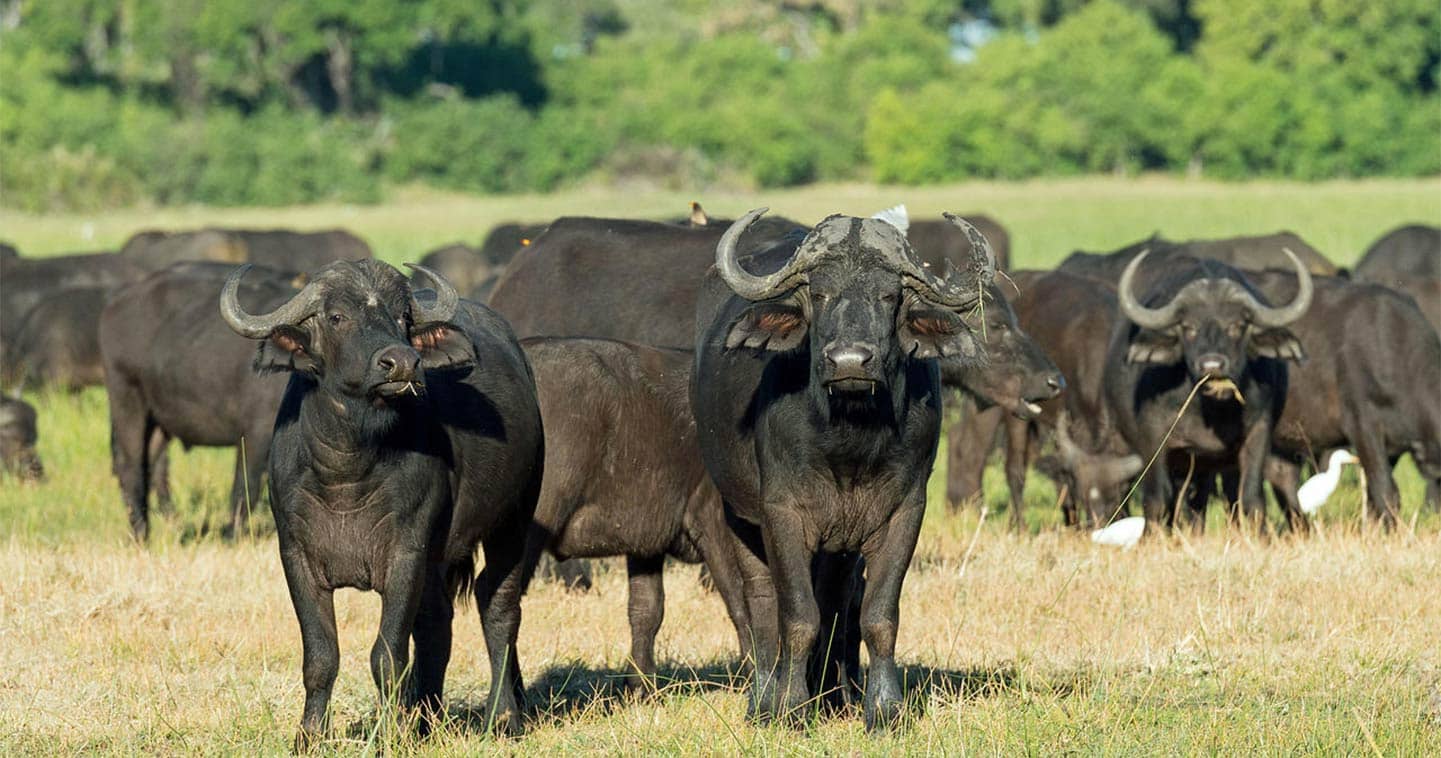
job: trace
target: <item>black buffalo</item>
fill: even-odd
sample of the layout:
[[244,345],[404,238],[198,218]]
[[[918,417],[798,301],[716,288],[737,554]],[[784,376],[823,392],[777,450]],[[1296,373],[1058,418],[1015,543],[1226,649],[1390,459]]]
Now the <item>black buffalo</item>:
[[[214,306],[231,265],[190,262],[165,269],[117,291],[100,314],[99,339],[110,409],[112,460],[134,535],[143,541],[148,535],[148,493],[166,440],[173,438],[188,446],[237,446],[230,517],[224,529],[229,535],[244,527],[251,503],[260,500],[260,476],[265,469],[274,419],[285,385],[284,377],[257,377],[252,373],[253,345],[231,333]],[[251,307],[272,307],[294,296],[293,274],[258,270],[240,294]]]
[[900,590],[915,544],[924,508],[926,483],[939,441],[942,388],[937,356],[979,355],[981,348],[960,315],[976,306],[995,269],[980,234],[970,230],[977,258],[942,281],[920,265],[899,230],[884,221],[832,215],[790,250],[777,248],[751,262],[754,274],[738,264],[739,238],[765,209],[757,209],[735,222],[721,239],[696,312],[697,350],[691,392],[703,459],[722,496],[742,572],[754,642],[749,713],[762,719],[794,713],[811,698],[810,660],[824,618],[847,614],[812,585],[813,560],[855,566],[857,555],[864,560],[867,586],[859,606],[859,625],[872,660],[863,701],[867,726],[891,722],[899,713],[902,697],[894,653]]
[[1409,295],[1416,301],[1434,329],[1441,331],[1441,227],[1414,224],[1400,227],[1388,233],[1373,243],[1351,273],[1353,278],[1386,286]]
[[[281,559],[302,633],[306,698],[298,744],[320,735],[339,664],[332,591],[347,587],[378,591],[382,599],[380,630],[370,656],[372,674],[383,698],[394,694],[429,717],[439,713],[450,652],[454,597],[473,581],[491,666],[490,722],[508,730],[518,730],[523,694],[516,644],[526,578],[525,545],[540,487],[544,456],[541,422],[530,365],[505,322],[485,307],[460,299],[453,288],[436,276],[436,293],[417,292],[402,274],[380,261],[334,263],[318,273],[307,286],[267,315],[245,313],[237,297],[244,267],[228,279],[220,300],[225,322],[241,336],[263,341],[255,359],[258,370],[290,373],[284,400],[275,421],[270,477]],[[412,637],[415,645],[413,687],[404,686]],[[475,578],[476,546],[484,550],[485,570]]]
[[1107,254],[1075,252],[1060,263],[1057,269],[1115,284],[1130,262],[1142,251],[1149,251],[1150,271],[1141,273],[1139,282],[1142,287],[1149,286],[1159,273],[1168,270],[1163,263],[1194,258],[1218,261],[1238,269],[1253,270],[1278,269],[1287,270],[1292,267],[1286,249],[1299,258],[1310,273],[1332,277],[1338,273],[1337,267],[1315,248],[1293,232],[1283,231],[1267,235],[1195,240],[1180,242],[1167,240],[1156,235]]
[[34,408],[28,403],[18,398],[0,397],[0,471],[27,480],[39,480],[44,478],[44,468],[35,447],[38,439],[37,418]]
[[100,351],[98,330],[100,315],[111,292],[108,288],[89,287],[63,290],[52,293],[29,310],[20,321],[5,344],[6,356],[3,362],[4,382],[11,386],[48,386],[71,390],[104,384],[104,374]]
[[26,314],[42,301],[60,291],[79,288],[112,289],[140,278],[146,272],[127,259],[108,253],[79,253],[40,259],[18,258],[0,259],[0,356],[7,355],[9,345]]
[[[548,549],[562,559],[626,555],[628,578],[633,686],[655,677],[654,641],[664,614],[663,568],[667,555],[690,563],[703,562],[739,631],[748,627],[739,574],[730,550],[720,499],[701,461],[687,393],[693,352],[596,339],[530,338],[521,343],[532,363],[545,431],[545,477],[536,511],[531,550]],[[748,638],[739,637],[744,650]]]
[[373,253],[365,242],[349,232],[337,229],[305,232],[282,229],[267,230],[207,228],[193,231],[169,232],[150,230],[135,234],[122,246],[119,255],[141,267],[150,270],[157,270],[175,263],[190,261],[207,261],[238,264],[247,262],[283,271],[296,272],[314,271],[331,262],[373,258]]
[[1062,503],[1067,523],[1080,523],[1083,518],[1101,526],[1115,517],[1126,483],[1141,470],[1143,462],[1118,435],[1105,403],[1102,384],[1110,335],[1118,317],[1115,291],[1102,282],[1062,272],[1021,271],[1010,276],[1020,293],[1011,300],[1020,324],[1066,377],[1065,391],[1060,398],[1039,403],[1040,413],[1025,417],[993,407],[952,426],[952,451],[947,476],[948,498],[954,503],[978,493],[986,456],[999,427],[1004,428],[1005,464],[1013,517],[1020,511],[1027,467],[1046,438],[1054,437],[1057,453],[1049,468],[1066,486],[1067,496]]
[[1284,306],[1271,307],[1239,270],[1213,260],[1200,260],[1176,267],[1139,298],[1134,289],[1138,269],[1147,257],[1145,253],[1135,256],[1122,274],[1117,293],[1122,316],[1111,336],[1104,377],[1106,399],[1120,432],[1133,451],[1145,456],[1164,451],[1143,479],[1143,505],[1146,519],[1159,525],[1174,525],[1173,500],[1174,482],[1208,482],[1225,473],[1238,477],[1238,500],[1258,528],[1265,527],[1264,473],[1274,425],[1282,410],[1287,386],[1286,361],[1303,358],[1302,345],[1287,327],[1302,317],[1312,303],[1312,275],[1295,255],[1288,254],[1299,281],[1297,295]]
[[[1308,350],[1307,363],[1290,368],[1285,405],[1273,435],[1273,449],[1283,460],[1269,478],[1292,525],[1303,525],[1295,495],[1299,462],[1322,460],[1331,448],[1353,447],[1365,472],[1369,507],[1386,524],[1395,524],[1401,500],[1391,471],[1401,454],[1411,453],[1428,485],[1433,500],[1441,473],[1441,357],[1441,340],[1409,299],[1382,286],[1328,278],[1317,278],[1310,310],[1288,327]],[[1279,301],[1290,300],[1299,288],[1295,276],[1280,272],[1247,273],[1247,277],[1266,297]]]
[[[554,222],[503,274],[488,300],[490,306],[506,317],[520,336],[580,336],[608,338],[658,346],[690,347],[694,337],[694,308],[700,283],[713,261],[715,247],[725,229],[711,226],[692,228],[658,222],[620,219],[562,218]],[[746,252],[757,250],[802,227],[785,219],[767,219],[746,234],[739,245]]]
[[518,252],[524,249],[546,231],[548,224],[505,222],[492,228],[480,245],[479,253],[482,258],[502,267],[508,264]]

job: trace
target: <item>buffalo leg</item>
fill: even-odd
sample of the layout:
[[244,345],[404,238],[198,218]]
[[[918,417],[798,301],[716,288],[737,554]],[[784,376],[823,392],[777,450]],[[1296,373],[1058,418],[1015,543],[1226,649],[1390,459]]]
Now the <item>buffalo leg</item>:
[[656,664],[654,659],[655,639],[663,620],[664,610],[664,594],[663,579],[664,555],[643,557],[627,556],[627,570],[629,581],[628,614],[631,630],[631,659],[635,671],[630,675],[628,683],[631,689],[637,691],[653,691],[655,687]]
[[1300,470],[1298,465],[1289,460],[1274,455],[1267,458],[1266,478],[1286,519],[1289,530],[1295,534],[1308,533],[1311,528],[1310,521],[1300,508],[1297,494]]
[[1148,523],[1156,529],[1169,530],[1175,526],[1175,515],[1172,501],[1173,493],[1170,475],[1163,466],[1156,465],[1152,467],[1146,474],[1141,485],[1143,513]]
[[863,717],[867,730],[892,724],[900,714],[902,703],[899,673],[893,656],[899,620],[899,602],[903,581],[914,552],[924,511],[925,494],[923,483],[921,488],[907,497],[906,502],[892,514],[884,530],[870,539],[862,549],[867,573],[866,587],[861,606],[861,630],[870,658],[863,704]]
[[1011,417],[1004,425],[1006,437],[1006,450],[1005,471],[1010,492],[1010,505],[1011,511],[1009,520],[1011,531],[1022,532],[1026,529],[1024,514],[1024,489],[1031,444],[1030,423]]
[[858,571],[859,555],[851,554],[820,553],[814,562],[814,582],[821,620],[819,638],[810,657],[808,676],[808,687],[819,696],[822,707],[832,711],[838,711],[854,702],[855,689],[859,682],[859,652],[860,638],[857,600],[860,594]]
[[475,586],[475,593],[487,648],[492,677],[489,699],[489,723],[505,733],[519,732],[524,696],[516,645],[521,617],[521,597],[528,568],[524,566],[525,530],[521,528],[499,529],[482,543],[486,564]]
[[716,501],[703,505],[704,520],[692,537],[716,592],[720,595],[737,633],[740,658],[743,662],[748,658],[750,650],[748,641],[751,624],[741,571],[732,546],[720,503]]
[[1351,438],[1356,447],[1356,455],[1365,474],[1368,502],[1370,515],[1379,519],[1383,527],[1388,530],[1394,528],[1399,515],[1400,497],[1392,475],[1390,462],[1379,436],[1381,430],[1371,427],[1358,429],[1358,433]]
[[149,470],[148,451],[151,434],[155,426],[148,416],[138,390],[122,381],[107,384],[111,414],[111,441],[113,470],[118,479],[133,535],[142,542],[148,539],[148,496]]
[[816,545],[808,542],[798,510],[792,506],[767,507],[762,531],[768,563],[776,590],[780,638],[778,672],[780,684],[773,716],[789,716],[797,714],[810,698],[806,678],[810,654],[819,630],[820,617],[811,577],[811,564],[816,551]]
[[168,516],[175,514],[175,506],[169,479],[168,452],[169,435],[162,429],[157,426],[152,431],[147,449],[147,455],[150,465],[150,478],[151,488],[155,495],[157,511]]
[[373,679],[383,702],[395,702],[403,706],[410,705],[410,697],[405,688],[406,669],[409,663],[409,647],[425,585],[425,564],[423,555],[416,553],[403,553],[392,556],[388,567],[386,583],[381,592],[382,600],[379,632],[371,650],[370,663]]
[[1002,418],[1002,411],[998,408],[979,410],[974,399],[964,393],[959,393],[960,417],[952,420],[947,429],[947,501],[953,509],[977,496],[983,496],[983,476],[989,454],[994,445]]
[[260,498],[261,477],[266,468],[269,433],[245,435],[237,446],[235,472],[231,495],[231,522],[221,531],[226,538],[238,537],[244,533],[252,507]]
[[742,661],[749,661],[752,677],[747,709],[748,716],[758,720],[768,719],[776,711],[779,620],[775,586],[765,559],[765,550],[759,527],[740,518],[726,508],[727,532],[731,539],[732,550],[743,585],[750,627],[743,632],[741,645]]
[[326,714],[334,683],[338,674],[340,660],[332,591],[319,586],[301,554],[282,551],[281,559],[293,605],[300,627],[303,649],[303,683],[306,693],[304,709],[295,745],[298,750],[303,749],[322,736],[326,726]]
[[445,676],[452,650],[453,602],[442,571],[433,564],[428,570],[412,633],[415,646],[414,680],[414,704],[421,709],[422,718],[421,731],[428,731],[430,723],[443,712],[443,695]]

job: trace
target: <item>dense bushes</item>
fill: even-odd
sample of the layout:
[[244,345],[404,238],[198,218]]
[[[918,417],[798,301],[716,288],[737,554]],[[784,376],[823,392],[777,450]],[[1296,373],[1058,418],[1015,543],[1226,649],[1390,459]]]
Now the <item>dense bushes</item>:
[[1441,11],[1432,0],[1366,4],[1233,0],[1103,0],[882,3],[879,11],[821,1],[803,9],[773,3],[688,0],[682,13],[661,0],[493,1],[478,15],[447,0],[295,4],[269,0],[187,0],[195,14],[165,11],[159,0],[53,0],[21,6],[18,27],[0,33],[0,204],[36,210],[112,206],[138,202],[240,204],[377,200],[390,184],[414,182],[480,193],[545,190],[600,172],[613,176],[637,172],[685,183],[738,180],[769,187],[845,178],[910,183],[1101,172],[1180,171],[1230,178],[1269,176],[1312,178],[1441,172]]

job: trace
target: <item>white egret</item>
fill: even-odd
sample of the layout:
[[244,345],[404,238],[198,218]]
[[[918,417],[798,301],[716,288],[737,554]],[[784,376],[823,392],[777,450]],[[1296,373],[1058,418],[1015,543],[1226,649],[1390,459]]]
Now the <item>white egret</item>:
[[907,209],[904,204],[899,204],[873,214],[872,218],[883,220],[895,227],[904,234],[907,233],[909,226],[909,218]]
[[1313,516],[1331,495],[1338,486],[1342,465],[1349,463],[1359,463],[1359,459],[1348,450],[1338,449],[1330,453],[1325,470],[1314,475],[1303,483],[1297,491],[1297,496],[1300,508],[1309,516]]
[[1105,527],[1092,532],[1091,536],[1092,542],[1129,549],[1134,546],[1144,533],[1145,525],[1145,518],[1137,516],[1121,519]]

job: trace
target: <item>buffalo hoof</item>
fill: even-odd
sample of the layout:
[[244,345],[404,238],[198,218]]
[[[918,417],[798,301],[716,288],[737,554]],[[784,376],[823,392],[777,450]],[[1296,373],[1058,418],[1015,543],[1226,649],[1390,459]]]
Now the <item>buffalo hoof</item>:
[[869,682],[864,700],[863,717],[867,731],[872,731],[893,726],[901,716],[903,704],[900,691],[894,680],[883,677],[873,677]]
[[297,733],[294,739],[292,747],[292,751],[297,754],[309,753],[319,747],[324,741],[324,736],[321,731],[302,728]]
[[521,735],[523,725],[521,715],[518,709],[513,706],[505,706],[491,711],[487,718],[486,722],[492,732],[502,736],[513,737]]

